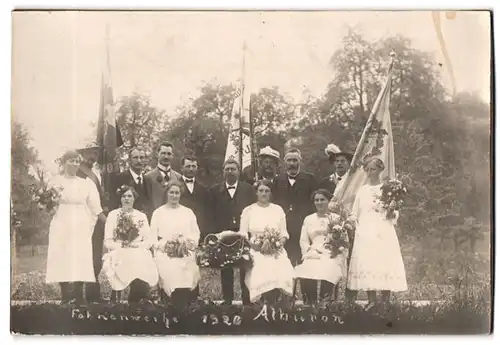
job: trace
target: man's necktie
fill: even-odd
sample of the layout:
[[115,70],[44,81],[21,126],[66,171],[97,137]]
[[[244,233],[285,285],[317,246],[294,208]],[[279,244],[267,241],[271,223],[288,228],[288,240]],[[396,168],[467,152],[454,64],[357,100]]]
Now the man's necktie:
[[138,185],[142,185],[142,178],[143,177],[139,176],[137,178],[137,183]]
[[164,175],[164,180],[169,181],[170,179],[170,169],[166,170],[159,169]]

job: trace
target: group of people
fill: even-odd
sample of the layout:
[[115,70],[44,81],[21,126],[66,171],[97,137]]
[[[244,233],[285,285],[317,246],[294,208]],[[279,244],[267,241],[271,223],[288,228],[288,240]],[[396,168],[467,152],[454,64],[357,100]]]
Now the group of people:
[[[182,238],[198,245],[209,234],[216,234],[220,237],[236,232],[250,240],[270,228],[278,230],[283,249],[279,255],[266,255],[252,247],[253,266],[239,269],[243,304],[250,304],[261,300],[272,302],[293,294],[294,279],[299,279],[304,302],[311,305],[337,294],[339,279],[347,278],[346,298],[354,302],[358,291],[368,291],[369,307],[376,305],[376,291],[382,291],[383,302],[389,301],[390,291],[406,291],[406,277],[398,240],[394,227],[397,217],[389,219],[378,208],[376,200],[381,194],[380,174],[385,168],[381,160],[373,158],[363,164],[370,181],[358,191],[350,218],[354,220],[355,230],[350,235],[350,248],[333,259],[324,246],[329,219],[334,215],[328,206],[334,192],[348,171],[352,155],[329,146],[325,151],[334,168],[332,175],[319,179],[303,170],[301,152],[295,148],[287,149],[283,161],[284,172],[277,174],[281,161],[279,152],[268,146],[259,151],[258,173],[242,171],[238,161],[228,158],[223,164],[223,181],[209,188],[197,180],[198,162],[195,156],[182,157],[180,173],[170,168],[175,152],[172,144],[163,141],[157,149],[158,163],[151,171],[144,173],[148,158],[143,149],[136,147],[129,150],[128,169],[115,177],[113,190],[117,192],[106,206],[99,174],[94,168],[98,151],[96,146],[65,153],[61,159],[62,173],[53,181],[62,187],[61,199],[50,226],[46,282],[60,283],[63,302],[101,302],[98,275],[103,271],[113,288],[111,299],[117,301],[121,291],[130,286],[129,303],[148,301],[151,288],[158,284],[163,298],[183,304],[199,296],[200,269],[196,263],[194,250],[184,257],[171,257],[161,250],[169,240]],[[140,229],[138,238],[125,246],[113,235],[121,214],[129,214]],[[232,304],[234,297],[234,268],[221,268],[222,303]]]

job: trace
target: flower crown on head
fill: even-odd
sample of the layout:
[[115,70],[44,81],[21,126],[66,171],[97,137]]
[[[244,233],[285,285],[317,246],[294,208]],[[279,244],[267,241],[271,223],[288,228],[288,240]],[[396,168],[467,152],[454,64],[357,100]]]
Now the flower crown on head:
[[123,185],[119,187],[116,192],[118,193],[116,194],[121,194],[127,189],[131,187],[127,185]]

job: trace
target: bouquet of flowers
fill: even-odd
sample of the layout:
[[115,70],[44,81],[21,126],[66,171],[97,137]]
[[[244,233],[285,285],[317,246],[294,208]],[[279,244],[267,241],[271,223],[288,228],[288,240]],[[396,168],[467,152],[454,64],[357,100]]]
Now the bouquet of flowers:
[[40,210],[45,210],[49,212],[54,211],[58,207],[63,189],[63,186],[55,186],[51,187],[45,186],[37,189],[35,186],[31,186],[32,201],[37,203]]
[[239,266],[251,267],[253,263],[253,259],[250,253],[250,245],[246,239],[237,233],[233,235],[224,237],[223,239],[219,239],[216,235],[211,234],[206,237],[203,244],[198,247],[196,251],[196,258],[197,264],[201,267],[206,267],[219,268]]
[[348,226],[350,226],[349,221],[342,221],[340,218],[334,221],[332,217],[329,222],[326,236],[325,241],[325,248],[330,251],[332,259],[341,254],[349,248]]
[[144,221],[135,221],[130,214],[123,212],[119,212],[117,220],[117,224],[114,233],[114,237],[115,241],[121,241],[123,246],[128,246],[132,242],[139,237],[140,227],[142,227]]
[[383,209],[386,210],[387,219],[391,219],[395,217],[395,211],[398,211],[404,204],[404,198],[408,191],[406,186],[402,181],[395,179],[389,179],[382,185],[381,189],[382,193],[380,197],[380,202]]
[[174,238],[166,241],[162,251],[172,258],[182,258],[190,255],[190,253],[194,251],[196,247],[195,243],[192,240],[185,238],[181,233]]
[[282,242],[282,236],[278,229],[266,227],[263,233],[251,238],[251,245],[255,250],[260,252],[265,255],[277,256],[282,252],[283,248]]

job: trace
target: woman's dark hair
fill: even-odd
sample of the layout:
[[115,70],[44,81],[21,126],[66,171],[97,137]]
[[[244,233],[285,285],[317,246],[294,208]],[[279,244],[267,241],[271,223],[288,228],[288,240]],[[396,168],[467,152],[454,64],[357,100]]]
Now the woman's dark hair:
[[59,160],[60,165],[63,165],[66,161],[77,158],[83,159],[80,153],[78,151],[74,150],[69,150],[64,153]]
[[331,200],[333,195],[328,190],[324,189],[317,189],[312,193],[311,198],[311,199],[314,204],[314,199],[317,194],[319,194],[323,196],[328,200]]
[[363,163],[363,167],[366,171],[368,164],[374,161],[376,162],[376,167],[381,171],[385,170],[385,166],[383,162],[380,158],[374,157],[373,157],[366,159]]
[[138,196],[138,194],[133,186],[126,185],[122,185],[122,186],[118,188],[116,192],[117,196],[121,199],[126,192],[131,191],[135,200]]
[[168,191],[174,186],[175,186],[179,187],[181,195],[184,193],[184,188],[183,183],[177,180],[170,180],[167,184],[165,190],[165,201],[169,201],[168,200],[167,194],[168,196]]
[[268,187],[270,190],[272,187],[272,181],[265,179],[261,179],[257,181],[253,184],[253,186],[256,192],[261,185]]

